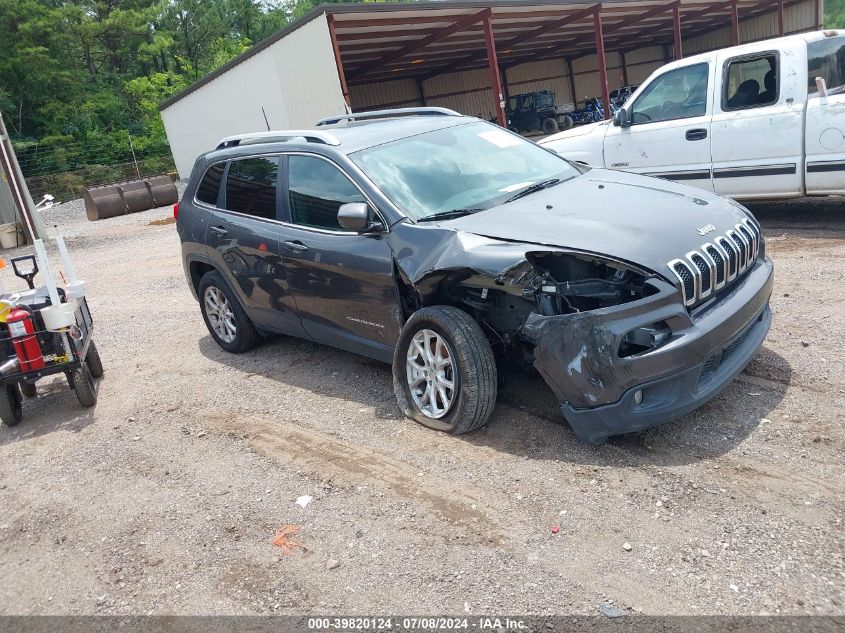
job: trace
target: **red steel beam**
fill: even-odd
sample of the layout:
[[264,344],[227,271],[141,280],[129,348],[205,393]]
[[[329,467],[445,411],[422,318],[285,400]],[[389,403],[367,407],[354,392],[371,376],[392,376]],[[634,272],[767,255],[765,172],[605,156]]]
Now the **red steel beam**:
[[784,0],[778,0],[777,13],[778,29],[780,37],[785,35],[785,27],[784,4]]
[[626,62],[626,56],[624,51],[619,51],[621,69],[621,73],[622,85],[624,86],[628,85],[628,76]]
[[822,0],[815,0],[815,30],[819,30],[822,28],[821,9],[821,4]]
[[507,127],[504,108],[504,97],[497,57],[494,34],[493,33],[490,16],[486,15],[483,20],[491,86],[494,104],[494,111],[496,114],[499,125],[503,127]]
[[397,61],[427,46],[462,30],[468,26],[491,16],[492,12],[489,7],[477,13],[466,16],[447,27],[436,30],[427,37],[409,43],[397,51],[389,53],[376,60],[365,65],[350,74],[350,80],[359,77],[389,61]]
[[[598,5],[593,5],[587,9],[566,15],[560,19],[548,24],[542,26],[526,34],[517,36],[506,41],[499,46],[503,50],[507,50],[513,46],[530,39],[562,28],[567,25],[590,16]],[[484,52],[480,52],[465,57],[461,60],[460,65],[462,67],[484,56]],[[436,75],[445,70],[450,70],[457,69],[459,66],[445,66],[432,72],[428,77]]]
[[510,48],[523,42],[531,40],[541,35],[557,30],[569,24],[590,16],[601,4],[597,4],[583,10],[570,14],[552,22],[543,25],[527,33],[515,37],[508,40],[500,46],[504,49]]
[[605,52],[604,47],[604,38],[602,29],[601,8],[599,7],[594,13],[594,24],[599,72],[600,78],[602,98],[606,119],[611,118],[611,113]]
[[674,47],[674,54],[675,60],[681,59],[683,57],[682,44],[682,39],[680,15],[679,7],[675,5],[672,10],[673,14]]
[[350,98],[339,47],[336,34],[335,25],[335,18],[333,14],[327,14],[327,20],[338,76],[343,97],[347,108],[351,111],[350,104]]
[[731,18],[731,35],[732,45],[735,46],[739,44],[739,24],[738,5],[735,0],[731,5],[730,20]]
[[680,0],[674,0],[676,1],[659,6],[643,13],[629,17],[611,25],[607,25],[604,29],[605,34],[613,32],[654,16],[658,15],[670,10],[677,10]]

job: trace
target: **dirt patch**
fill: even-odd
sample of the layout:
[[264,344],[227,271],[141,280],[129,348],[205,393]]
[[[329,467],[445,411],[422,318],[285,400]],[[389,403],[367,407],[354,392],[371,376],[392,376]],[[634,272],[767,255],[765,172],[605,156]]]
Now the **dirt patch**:
[[[740,377],[711,402],[674,423],[592,447],[576,441],[553,396],[534,372],[504,371],[500,401],[489,426],[460,438],[433,432],[401,416],[393,399],[390,367],[305,341],[276,336],[243,356],[224,353],[209,337],[183,274],[177,233],[162,209],[88,223],[81,202],[47,210],[46,224],[60,223],[89,292],[97,342],[106,370],[95,409],[81,409],[62,376],[40,382],[38,398],[24,401],[24,420],[17,428],[0,427],[0,606],[2,614],[267,614],[480,613],[601,615],[600,605],[609,601],[628,612],[654,614],[844,614],[845,424],[845,311],[845,221],[840,200],[754,206],[775,263],[772,329],[763,349]],[[289,556],[272,542],[283,525],[302,527]],[[7,289],[19,287],[8,269],[0,272]],[[314,499],[304,508],[295,503],[304,494]]]

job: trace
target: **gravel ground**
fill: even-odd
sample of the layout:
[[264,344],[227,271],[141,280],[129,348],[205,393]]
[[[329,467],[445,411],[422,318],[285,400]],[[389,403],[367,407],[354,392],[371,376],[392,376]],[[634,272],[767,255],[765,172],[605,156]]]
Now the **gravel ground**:
[[[845,614],[843,539],[845,360],[841,343],[845,329],[845,220],[842,200],[756,206],[776,268],[773,329],[763,349],[736,381],[710,404],[674,423],[592,447],[579,444],[559,414],[550,391],[535,375],[509,370],[498,408],[488,428],[457,438],[427,430],[398,415],[387,366],[319,345],[278,336],[241,357],[225,354],[210,339],[182,274],[178,238],[166,208],[89,224],[78,201],[46,212],[67,236],[80,276],[87,281],[98,343],[106,368],[96,408],[81,409],[62,377],[41,381],[37,399],[24,402],[25,421],[16,428],[0,427],[0,614],[483,613],[599,615],[602,603],[646,614]],[[272,543],[283,524],[299,527],[289,554]],[[294,502],[304,494],[314,498],[304,509]],[[7,288],[21,283],[2,271]]]

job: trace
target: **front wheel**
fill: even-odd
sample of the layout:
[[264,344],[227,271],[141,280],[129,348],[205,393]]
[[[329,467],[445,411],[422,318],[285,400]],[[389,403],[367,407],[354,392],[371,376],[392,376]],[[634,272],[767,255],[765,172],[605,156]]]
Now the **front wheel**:
[[478,324],[466,312],[450,306],[437,306],[422,309],[412,315],[403,328],[394,353],[393,368],[394,391],[400,408],[406,416],[430,428],[454,434],[466,433],[482,426],[490,420],[495,404],[497,391],[496,364],[490,344]]
[[543,133],[548,135],[556,133],[559,131],[559,126],[557,120],[550,117],[543,120],[542,125],[542,129]]
[[559,123],[560,126],[564,131],[572,129],[574,126],[574,122],[571,116],[565,115]]
[[76,394],[76,396],[80,404],[85,407],[90,407],[97,403],[97,390],[94,378],[92,372],[87,363],[82,363],[80,367],[74,370],[72,374],[72,386]]
[[102,377],[104,373],[104,368],[99,353],[93,340],[89,342],[89,346],[85,358],[85,363],[89,368],[92,375],[96,378]]
[[2,393],[0,393],[0,420],[7,426],[16,426],[22,419],[22,399],[20,390],[17,384],[6,384],[5,388],[1,387]]

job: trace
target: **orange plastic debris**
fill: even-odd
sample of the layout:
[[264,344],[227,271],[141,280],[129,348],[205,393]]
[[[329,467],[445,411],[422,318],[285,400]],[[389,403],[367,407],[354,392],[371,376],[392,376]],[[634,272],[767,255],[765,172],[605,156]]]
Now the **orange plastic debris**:
[[301,527],[293,525],[282,525],[279,529],[273,542],[274,545],[280,547],[285,555],[291,555],[293,552],[293,548],[297,547],[305,549],[305,546],[301,543],[293,538],[295,536],[301,531]]

